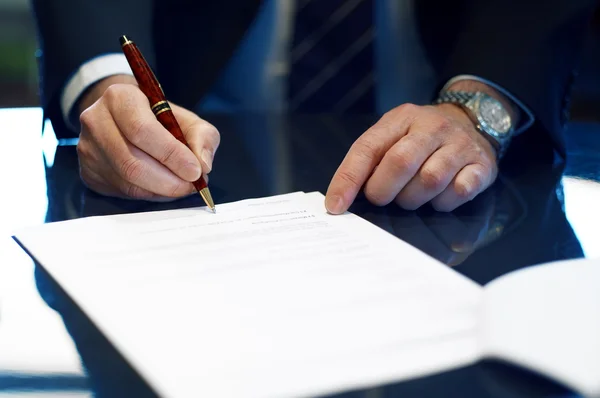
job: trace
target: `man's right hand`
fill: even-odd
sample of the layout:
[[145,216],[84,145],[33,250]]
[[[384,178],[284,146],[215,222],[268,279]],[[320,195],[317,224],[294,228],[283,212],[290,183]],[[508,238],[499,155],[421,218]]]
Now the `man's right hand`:
[[106,78],[95,85],[85,93],[79,105],[81,130],[77,147],[81,178],[89,188],[103,195],[155,201],[171,200],[191,194],[196,191],[191,182],[210,172],[214,155],[219,145],[220,135],[216,128],[192,112],[171,103],[171,107],[191,150],[173,137],[158,121],[150,109],[150,104],[132,76],[119,75]]

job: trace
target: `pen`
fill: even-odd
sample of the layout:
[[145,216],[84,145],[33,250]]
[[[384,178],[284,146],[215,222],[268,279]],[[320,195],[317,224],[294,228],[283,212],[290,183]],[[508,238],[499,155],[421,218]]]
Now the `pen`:
[[[151,105],[151,109],[158,120],[174,137],[189,148],[189,146],[175,117],[167,101],[162,88],[155,76],[155,75],[138,48],[135,43],[124,35],[119,38],[122,50],[131,68],[140,89],[148,99]],[[215,205],[205,180],[201,174],[199,179],[192,183],[201,196],[204,201],[211,210],[216,213]]]

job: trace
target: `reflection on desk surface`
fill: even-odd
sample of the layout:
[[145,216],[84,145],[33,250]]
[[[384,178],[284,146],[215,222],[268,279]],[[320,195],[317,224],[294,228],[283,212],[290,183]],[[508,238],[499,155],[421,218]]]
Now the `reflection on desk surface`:
[[[51,310],[40,296],[31,261],[9,237],[14,229],[36,224],[85,216],[155,210],[202,205],[197,197],[191,197],[168,204],[143,203],[105,198],[87,190],[79,181],[75,140],[58,141],[49,125],[41,135],[42,113],[38,108],[0,109],[0,180],[2,184],[0,201],[0,397],[28,386],[31,391],[60,391],[60,396],[88,396],[90,383],[80,359],[82,341],[76,347],[59,314]],[[451,213],[435,213],[427,205],[415,212],[406,212],[393,205],[377,209],[360,196],[351,210],[480,283],[485,283],[506,272],[532,264],[568,258],[600,256],[595,227],[600,224],[600,186],[597,182],[600,178],[600,125],[576,122],[569,129],[569,161],[566,165],[530,164],[516,171],[507,169],[492,188],[472,202]],[[211,178],[211,187],[216,202],[223,202],[295,191],[325,190],[330,178],[350,144],[370,123],[369,119],[343,120],[332,117],[301,118],[292,120],[280,116],[254,115],[236,118],[217,117],[215,123],[223,135]]]

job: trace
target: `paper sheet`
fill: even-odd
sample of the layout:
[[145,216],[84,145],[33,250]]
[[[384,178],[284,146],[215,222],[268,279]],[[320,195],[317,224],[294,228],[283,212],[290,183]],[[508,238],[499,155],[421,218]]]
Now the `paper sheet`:
[[486,285],[483,296],[480,321],[482,356],[514,363],[550,378],[576,391],[584,397],[600,397],[600,259],[581,258],[557,261],[530,267],[502,276]]
[[478,358],[475,334],[481,287],[414,248],[353,214],[334,216],[326,214],[321,193],[297,193],[219,205],[216,216],[201,208],[81,219],[25,230],[15,236],[58,282],[162,397],[236,397],[313,396],[419,376],[471,363]]

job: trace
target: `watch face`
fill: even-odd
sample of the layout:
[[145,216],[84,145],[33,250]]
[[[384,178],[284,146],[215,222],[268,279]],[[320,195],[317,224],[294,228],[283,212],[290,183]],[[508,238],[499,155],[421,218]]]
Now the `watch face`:
[[479,104],[479,114],[483,124],[501,134],[506,133],[511,129],[511,120],[509,115],[498,101],[490,97],[483,97]]

